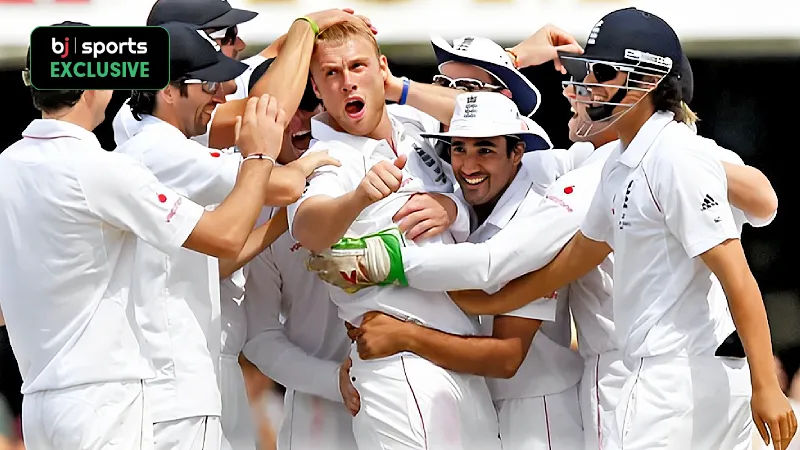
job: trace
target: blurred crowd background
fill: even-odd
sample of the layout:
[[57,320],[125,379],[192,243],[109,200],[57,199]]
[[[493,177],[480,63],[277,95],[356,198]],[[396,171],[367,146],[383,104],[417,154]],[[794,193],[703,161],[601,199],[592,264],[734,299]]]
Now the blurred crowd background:
[[[548,22],[567,30],[583,43],[596,20],[611,10],[632,5],[653,12],[666,20],[678,31],[695,73],[695,94],[691,107],[700,114],[699,133],[740,154],[746,163],[761,169],[771,180],[781,200],[777,220],[764,230],[746,229],[742,237],[748,260],[762,290],[769,317],[776,356],[776,364],[790,396],[800,403],[800,382],[793,382],[800,366],[800,282],[796,274],[800,242],[795,237],[794,210],[799,208],[793,163],[799,146],[796,133],[800,128],[792,81],[800,71],[800,30],[791,0],[669,0],[628,1],[598,0],[373,0],[333,2],[329,0],[230,0],[234,6],[259,11],[259,17],[240,27],[240,36],[249,44],[244,57],[259,51],[284,32],[294,18],[308,12],[336,7],[350,7],[371,18],[379,32],[377,37],[394,73],[419,81],[430,81],[437,70],[428,37],[434,33],[450,39],[466,35],[486,36],[506,46],[517,43]],[[26,125],[37,116],[20,76],[29,35],[34,27],[69,20],[97,25],[143,25],[153,0],[0,0],[0,16],[5,24],[0,28],[0,88],[3,92],[0,151],[18,139]],[[19,373],[5,333],[0,331],[0,450],[24,448],[18,442],[21,402]],[[568,147],[566,124],[570,114],[559,83],[563,78],[549,65],[524,71],[542,92],[543,104],[533,117],[549,133],[556,147]],[[264,449],[274,448],[274,436],[281,419],[282,389],[247,364],[245,374]],[[114,148],[110,120],[129,93],[121,91],[116,92],[107,114],[109,119],[95,131],[107,151]]]

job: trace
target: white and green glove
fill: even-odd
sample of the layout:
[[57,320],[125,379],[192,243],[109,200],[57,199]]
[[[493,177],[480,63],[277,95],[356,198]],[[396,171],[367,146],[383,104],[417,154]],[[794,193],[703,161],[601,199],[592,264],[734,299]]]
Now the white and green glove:
[[380,285],[395,285],[404,286],[408,285],[404,272],[401,249],[405,244],[402,234],[398,228],[391,228],[382,231],[357,238],[343,238],[329,249],[320,254],[311,256],[307,263],[308,270],[315,271],[322,280],[338,287],[351,294],[356,292],[366,287]]

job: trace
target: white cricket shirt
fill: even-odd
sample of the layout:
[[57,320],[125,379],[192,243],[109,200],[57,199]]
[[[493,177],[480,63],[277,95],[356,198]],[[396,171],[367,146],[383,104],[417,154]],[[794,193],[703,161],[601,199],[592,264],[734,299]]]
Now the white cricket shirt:
[[[136,120],[131,111],[129,104],[129,100],[126,100],[116,114],[112,123],[115,143],[119,146],[126,141],[132,136],[137,133],[141,126],[141,122]],[[240,62],[247,64],[248,68],[238,77],[234,80],[237,86],[237,91],[226,96],[226,101],[230,101],[234,100],[247,98],[249,93],[248,88],[249,81],[253,72],[256,67],[267,59],[261,55],[257,54]],[[207,147],[209,138],[208,131],[202,135],[194,136],[191,139]],[[216,107],[212,113],[212,118],[208,125],[209,129],[216,111]]]
[[604,164],[600,185],[580,230],[590,239],[607,242],[614,251],[614,319],[618,340],[628,365],[633,359],[664,354],[689,355],[712,355],[720,344],[734,329],[726,298],[719,282],[698,256],[726,240],[739,238],[745,218],[741,211],[734,212],[728,202],[726,174],[711,145],[712,141],[698,137],[689,127],[675,121],[672,113],[658,112],[648,120],[624,152],[618,146]]
[[[561,392],[575,385],[582,375],[583,362],[579,355],[570,349],[570,316],[567,301],[557,299],[566,294],[565,290],[560,290],[555,298],[538,300],[505,315],[545,321],[534,337],[530,348],[516,375],[510,379],[486,378],[493,400],[515,399],[539,396]],[[469,242],[486,242],[511,223],[536,214],[542,197],[536,194],[524,163],[515,178],[500,198],[489,216],[469,237]],[[488,336],[492,334],[493,316],[481,316],[481,327],[484,334]],[[493,262],[499,265],[514,264],[514,261],[497,260]],[[495,281],[503,284],[511,279]]]
[[[159,422],[204,415],[221,415],[221,402],[217,375],[221,350],[220,287],[218,259],[186,249],[168,256],[145,244],[140,244],[137,250],[134,268],[134,283],[132,291],[137,308],[137,316],[148,344],[147,350],[156,369],[157,377],[146,384],[151,399],[153,420]],[[145,116],[137,133],[115,150],[130,156],[146,165],[161,182],[204,207],[210,208],[222,202],[234,187],[241,156],[211,149],[185,137],[178,129],[152,116]]]
[[[453,185],[442,169],[441,162],[430,141],[421,137],[419,133],[439,130],[439,124],[430,117],[418,112],[412,116],[412,108],[396,109],[389,105],[387,109],[392,123],[397,156],[386,141],[354,136],[336,131],[326,124],[327,112],[312,118],[312,133],[318,141],[303,156],[328,149],[330,156],[340,161],[342,167],[328,166],[317,169],[310,178],[307,189],[298,201],[287,208],[290,230],[298,207],[309,198],[319,195],[335,198],[355,190],[372,166],[381,161],[393,161],[398,155],[407,154],[408,160],[403,170],[404,179],[400,189],[386,198],[367,207],[350,226],[345,236],[357,237],[394,226],[391,218],[413,194],[423,192],[453,193]],[[351,295],[334,286],[330,286],[331,299],[338,305],[340,318],[358,326],[362,315],[369,311],[380,311],[399,318],[415,320],[428,327],[460,335],[476,333],[474,323],[442,292],[424,292],[413,288],[393,286],[373,286]],[[442,242],[453,242],[453,234],[469,235],[469,215],[462,200],[452,196],[459,206],[459,217],[451,227],[451,233],[446,233],[418,244],[408,240],[407,245],[411,246]]]
[[321,397],[331,401],[342,402],[338,384],[338,367],[349,354],[350,344],[343,321],[338,316],[337,306],[330,300],[328,285],[319,279],[315,272],[308,271],[305,264],[311,254],[293,240],[287,231],[263,252],[248,264],[244,306],[246,310],[248,335],[243,354],[270,378],[290,389]]
[[33,120],[23,133],[23,137],[0,155],[0,266],[0,297],[8,331],[23,379],[22,394],[67,388],[85,384],[137,380],[153,377],[153,371],[141,350],[130,295],[132,288],[132,270],[137,246],[146,242],[166,257],[179,251],[204,212],[202,207],[180,196],[160,183],[145,167],[126,156],[107,152],[102,149],[94,134],[76,125],[61,120]]

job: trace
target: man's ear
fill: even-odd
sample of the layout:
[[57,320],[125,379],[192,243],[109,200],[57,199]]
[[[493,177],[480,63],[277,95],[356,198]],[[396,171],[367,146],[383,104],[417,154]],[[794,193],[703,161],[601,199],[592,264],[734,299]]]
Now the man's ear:
[[322,98],[317,86],[312,75],[311,77],[310,75],[309,79],[311,83],[313,91],[316,97],[321,100]]
[[163,102],[169,104],[174,104],[176,97],[180,95],[179,89],[171,84],[157,93],[157,96],[161,98]]
[[512,156],[513,162],[516,165],[520,163],[526,148],[525,142],[520,140],[515,146],[512,152]]
[[379,66],[382,76],[384,83],[387,81],[391,73],[388,66],[388,61],[385,55],[381,54],[378,59],[379,59]]

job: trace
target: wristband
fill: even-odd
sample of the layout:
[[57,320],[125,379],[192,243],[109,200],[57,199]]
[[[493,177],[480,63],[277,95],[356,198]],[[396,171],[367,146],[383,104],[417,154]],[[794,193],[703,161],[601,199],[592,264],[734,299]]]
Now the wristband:
[[295,21],[305,21],[309,24],[311,28],[314,33],[315,37],[319,35],[320,31],[318,24],[312,19],[307,16],[303,16],[296,19]]
[[277,163],[275,159],[267,155],[263,154],[252,154],[248,156],[243,158],[242,162],[240,164],[245,162],[245,161],[253,159],[266,160],[270,161],[273,165],[277,165]]
[[402,77],[401,79],[403,83],[402,93],[398,102],[399,105],[405,105],[407,100],[408,93],[410,85],[410,80],[406,77]]

